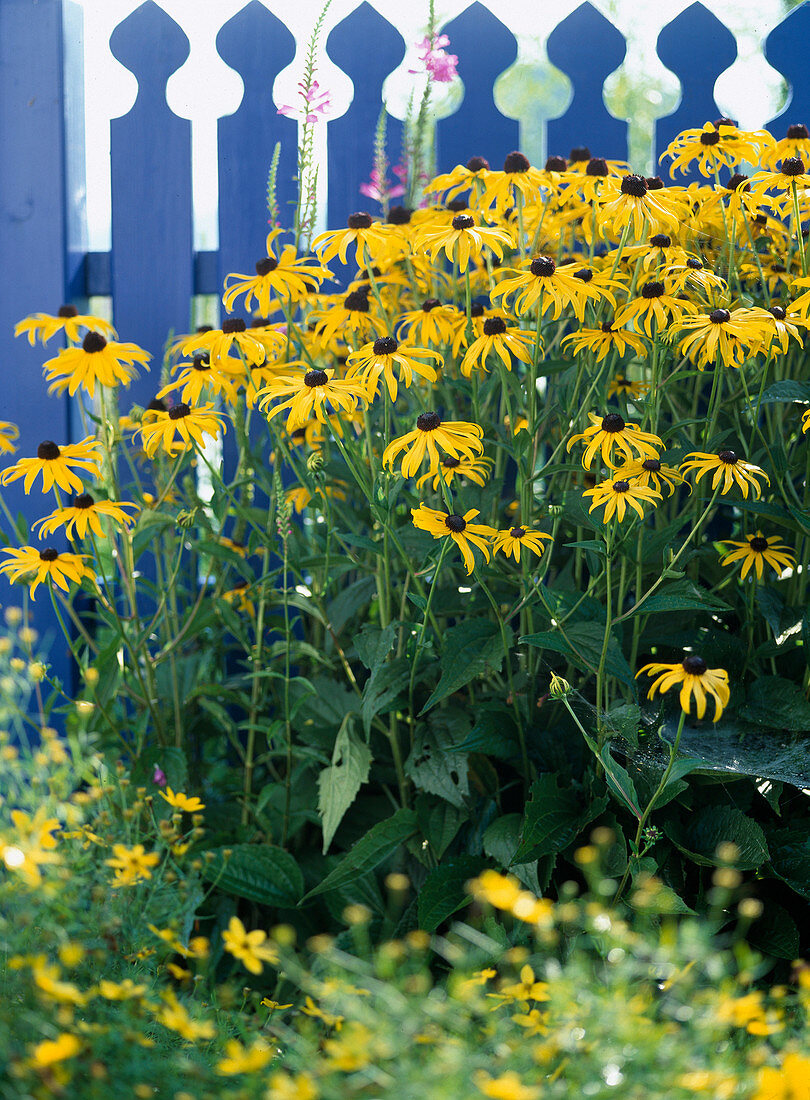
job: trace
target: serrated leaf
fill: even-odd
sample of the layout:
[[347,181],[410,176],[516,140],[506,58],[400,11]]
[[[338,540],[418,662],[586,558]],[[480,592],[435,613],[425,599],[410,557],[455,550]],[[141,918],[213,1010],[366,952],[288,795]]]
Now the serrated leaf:
[[365,732],[368,737],[373,718],[378,714],[387,712],[399,694],[408,687],[411,666],[404,657],[375,668],[364,687],[361,708],[361,714]]
[[810,833],[806,828],[774,830],[768,833],[768,846],[771,854],[770,865],[774,874],[804,898],[810,900]]
[[[500,670],[505,655],[499,626],[488,619],[476,619],[462,622],[446,631],[442,641],[442,655],[440,659],[441,676],[438,684],[422,709],[422,715],[437,703],[458,690],[479,674]],[[511,632],[507,629],[507,644],[511,638]]]
[[[595,672],[599,665],[604,635],[604,625],[596,622],[566,623],[565,636],[558,630],[537,633],[520,638],[520,642],[559,653],[569,658],[571,662],[584,671]],[[634,677],[615,637],[611,636],[609,641],[605,666],[608,674],[628,685],[634,684]]]
[[304,887],[303,875],[295,859],[291,854],[276,846],[243,844],[230,847],[231,857],[225,858],[225,848],[214,849],[210,854],[214,857],[210,862],[205,861],[203,874],[207,880],[215,884],[225,892],[260,904],[288,908],[296,906],[301,899]]
[[413,811],[408,809],[400,809],[390,818],[376,824],[355,844],[335,868],[312,890],[301,900],[306,901],[315,896],[329,890],[340,888],[357,877],[368,873],[389,857],[418,830],[417,818]]
[[345,725],[338,734],[330,767],[323,769],[318,777],[318,809],[322,819],[323,839],[323,853],[325,854],[346,811],[354,800],[361,786],[368,778],[372,757],[370,749]]
[[423,729],[405,763],[405,771],[419,790],[440,796],[457,807],[462,806],[469,792],[468,763],[467,755],[458,751],[448,732],[441,730]]
[[334,633],[339,634],[350,619],[368,605],[375,590],[376,584],[374,577],[363,577],[341,591],[329,604],[327,608],[328,620]]
[[422,828],[423,834],[435,859],[440,860],[468,817],[466,810],[457,807],[439,797],[427,795],[419,795],[415,801],[415,809]]
[[425,931],[432,932],[451,915],[469,903],[472,899],[466,889],[466,884],[483,870],[487,862],[480,857],[468,856],[460,856],[434,869],[428,876],[419,892],[417,906],[419,928]]
[[691,610],[711,612],[728,609],[729,605],[711,594],[704,588],[685,578],[659,588],[633,614],[643,614],[668,613]]
[[367,622],[359,633],[355,635],[354,642],[359,658],[369,670],[373,670],[382,664],[393,646],[396,635],[396,629],[392,623],[383,630]]
[[557,774],[545,773],[532,785],[530,802],[526,805],[519,847],[513,857],[514,862],[521,863],[547,855],[555,855],[563,850],[589,822],[593,820],[608,806],[607,796],[586,800],[571,788],[559,788]]
[[734,866],[740,870],[755,870],[770,858],[765,835],[760,825],[735,807],[722,805],[703,806],[684,822],[672,822],[664,829],[667,835],[677,847],[699,864],[705,866],[721,866],[717,853],[718,846],[731,841],[740,852],[734,861]]

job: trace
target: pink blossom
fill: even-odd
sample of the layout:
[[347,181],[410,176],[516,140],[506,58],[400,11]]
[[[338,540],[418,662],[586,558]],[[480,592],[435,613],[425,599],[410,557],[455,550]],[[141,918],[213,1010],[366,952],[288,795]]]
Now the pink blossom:
[[301,110],[288,104],[282,105],[276,113],[289,117],[301,116],[306,123],[317,123],[319,116],[327,116],[331,109],[331,94],[329,90],[321,91],[318,81],[314,80],[308,88],[303,82],[298,82],[299,94],[304,101],[305,107]]
[[158,764],[155,763],[152,780],[157,786],[163,787],[167,785],[167,777]]
[[405,188],[401,185],[388,186],[386,181],[380,177],[380,174],[376,168],[372,168],[370,175],[370,182],[365,183],[361,183],[359,189],[362,194],[382,204],[387,199],[401,196],[405,194]]
[[410,69],[409,73],[416,74],[424,71],[428,76],[429,80],[441,83],[450,83],[457,77],[458,56],[447,54],[444,49],[450,42],[448,35],[436,35],[432,40],[427,37],[417,44],[417,48],[422,51],[419,55],[419,59],[424,66],[424,70]]

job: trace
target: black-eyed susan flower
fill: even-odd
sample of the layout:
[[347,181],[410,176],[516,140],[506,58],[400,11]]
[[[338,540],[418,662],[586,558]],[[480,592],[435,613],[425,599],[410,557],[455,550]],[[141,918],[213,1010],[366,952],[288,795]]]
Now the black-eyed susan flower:
[[79,584],[85,577],[95,581],[95,573],[84,564],[87,556],[70,553],[61,553],[52,547],[41,550],[31,546],[25,546],[19,549],[9,548],[2,551],[10,557],[0,565],[0,573],[5,573],[11,583],[21,579],[26,579],[30,585],[30,594],[33,601],[38,586],[48,578],[65,592],[69,591],[69,580]]
[[392,401],[396,401],[398,390],[397,369],[401,379],[408,388],[412,385],[414,374],[433,383],[438,378],[434,367],[429,363],[419,361],[433,358],[440,366],[444,363],[441,355],[427,348],[401,347],[395,337],[387,336],[366,344],[347,358],[347,379],[357,379],[361,384],[367,400],[372,401],[379,389],[381,375],[384,380]]
[[274,254],[273,243],[282,231],[274,228],[267,236],[266,245],[267,256],[257,261],[255,265],[256,272],[254,276],[232,273],[226,276],[222,301],[228,313],[232,311],[236,300],[240,295],[245,294],[244,308],[249,311],[254,304],[261,314],[266,315],[271,312],[271,294],[294,303],[319,288],[322,281],[332,276],[329,269],[305,257],[297,258],[293,244],[285,246],[279,258]]
[[387,331],[387,324],[380,314],[376,303],[369,300],[369,286],[363,286],[339,299],[310,310],[306,321],[315,325],[314,335],[321,347],[326,347],[334,338],[339,338],[346,344],[346,332],[350,333],[362,342],[367,342],[370,337],[383,337]]
[[644,396],[649,391],[649,383],[639,380],[630,379],[625,374],[616,374],[611,380],[608,386],[607,396],[609,398],[613,396],[617,397],[621,396],[627,399],[636,400]]
[[56,333],[63,332],[68,339],[76,344],[80,340],[80,328],[99,332],[109,340],[115,339],[116,333],[112,325],[104,319],[96,316],[79,314],[75,306],[67,304],[60,307],[57,314],[36,313],[17,323],[14,332],[15,337],[25,333],[32,347],[38,337],[44,345]]
[[481,256],[485,247],[489,248],[502,260],[504,247],[509,248],[513,246],[512,236],[503,229],[477,227],[473,215],[461,214],[455,216],[449,227],[440,227],[426,226],[416,232],[413,241],[414,251],[427,253],[434,260],[443,250],[449,262],[457,262],[460,273],[466,272],[471,258]]
[[624,176],[617,195],[601,195],[598,216],[603,225],[615,234],[621,232],[626,226],[631,225],[636,238],[641,238],[647,221],[654,231],[679,232],[678,205],[664,196],[664,192],[649,189],[645,177],[631,173]]
[[584,281],[574,277],[572,265],[563,269],[558,269],[556,262],[551,256],[541,255],[531,260],[526,271],[498,283],[491,293],[493,301],[499,298],[510,298],[514,295],[513,310],[520,317],[538,305],[544,315],[551,309],[553,319],[558,319],[564,307],[571,307],[579,321],[583,319],[585,305],[589,297],[588,287]]
[[49,440],[44,441],[38,446],[36,458],[23,458],[0,473],[0,484],[7,484],[24,477],[24,492],[28,495],[38,474],[42,474],[43,492],[48,492],[55,485],[68,492],[81,492],[84,486],[74,470],[79,469],[93,477],[99,477],[101,458],[99,452],[102,444],[90,436],[78,443],[60,446]]
[[721,119],[713,123],[707,122],[702,129],[688,129],[681,132],[659,158],[659,162],[667,156],[671,158],[670,174],[673,179],[677,168],[683,175],[695,164],[702,176],[709,178],[720,167],[732,167],[742,162],[757,163],[762,151],[770,147],[773,142],[772,136],[765,131],[752,132],[740,131],[730,120]]
[[474,156],[465,165],[457,165],[451,172],[434,177],[423,189],[424,194],[430,194],[441,195],[444,191],[444,201],[449,202],[465,191],[481,192],[490,169],[490,164],[484,157]]
[[750,485],[754,497],[759,498],[761,491],[757,478],[762,478],[769,486],[770,482],[764,470],[757,466],[742,460],[733,450],[723,450],[715,454],[700,452],[693,452],[687,455],[685,460],[679,467],[679,471],[697,470],[696,483],[706,474],[713,472],[711,487],[715,489],[722,484],[721,493],[726,495],[736,483],[747,500]]
[[707,295],[725,295],[727,291],[727,283],[696,257],[688,257],[682,265],[674,264],[666,269],[666,282],[669,293],[673,296],[677,296],[683,293],[688,288],[696,287]]
[[532,333],[523,331],[516,327],[508,327],[503,316],[491,316],[484,319],[482,335],[471,344],[461,361],[460,370],[465,377],[469,377],[475,367],[487,371],[487,360],[493,353],[499,357],[507,370],[511,371],[513,357],[527,364],[532,364],[533,349],[538,338]]
[[137,513],[140,509],[138,505],[130,502],[96,501],[91,494],[85,492],[75,496],[72,506],[57,508],[48,516],[35,522],[32,528],[41,527],[37,537],[41,539],[63,527],[69,538],[85,538],[89,529],[96,537],[105,537],[106,533],[100,522],[100,516],[108,517],[115,525],[126,527],[134,523],[135,517],[126,513],[125,509],[132,509]]
[[657,458],[647,458],[649,459],[630,461],[615,469],[615,475],[643,486],[649,486],[659,492],[666,487],[670,495],[675,489],[677,485],[683,484],[684,479],[677,469],[664,464]]
[[43,364],[46,380],[50,382],[49,393],[62,393],[66,388],[72,397],[80,386],[92,397],[97,383],[111,388],[121,384],[128,385],[137,374],[136,363],[145,367],[151,357],[149,353],[134,344],[109,341],[99,332],[91,331],[84,337],[81,346],[62,349],[57,356]]
[[706,314],[701,313],[675,320],[667,334],[667,339],[676,340],[679,336],[678,350],[681,355],[688,358],[702,370],[709,364],[720,362],[727,366],[740,367],[748,354],[768,341],[770,325],[767,310],[740,308],[732,310],[717,308]]
[[426,484],[432,480],[432,487],[434,491],[438,491],[443,483],[448,486],[457,478],[463,478],[483,487],[490,473],[492,465],[492,460],[485,457],[479,457],[471,458],[464,455],[458,456],[448,453],[443,453],[440,458],[438,466],[435,470],[430,470],[419,478],[416,483],[418,489],[423,490]]
[[178,363],[172,369],[172,373],[178,376],[156,394],[159,399],[174,391],[180,390],[180,400],[186,404],[195,405],[199,403],[204,391],[209,390],[213,394],[221,397],[230,404],[235,404],[237,396],[234,374],[224,370],[219,366],[212,365],[208,354],[203,353],[194,357],[191,363]]
[[19,437],[19,428],[13,423],[4,421],[0,421],[0,453],[13,454],[16,450],[15,442]]
[[[334,379],[334,370],[313,369],[279,375],[258,393],[260,407],[269,420],[287,409],[286,428],[288,432],[305,427],[313,414],[323,423],[329,423],[329,407],[339,409],[350,416],[365,399],[365,386],[355,379]],[[280,404],[272,405],[278,398],[286,398]]]
[[743,580],[753,567],[759,580],[763,576],[763,564],[769,564],[778,576],[786,569],[794,567],[796,562],[788,546],[781,543],[778,536],[765,537],[759,529],[756,534],[746,536],[744,541],[725,540],[725,545],[736,548],[723,556],[720,563],[723,566],[729,566],[742,561],[741,576]]
[[461,550],[468,575],[472,573],[475,567],[475,560],[470,544],[481,550],[486,560],[490,559],[490,540],[498,533],[489,525],[471,523],[480,511],[471,508],[462,516],[428,508],[421,503],[417,509],[411,509],[414,527],[429,532],[436,539],[450,537]]
[[624,461],[632,461],[636,459],[657,458],[663,447],[663,441],[656,435],[644,432],[635,425],[626,423],[623,417],[617,413],[609,413],[601,418],[589,412],[591,424],[584,432],[573,435],[568,442],[567,449],[569,453],[574,444],[580,441],[586,441],[587,445],[582,458],[582,464],[585,469],[589,469],[596,454],[600,451],[603,462],[608,466],[615,469],[618,464],[614,459],[617,451]]
[[799,157],[806,163],[810,162],[810,134],[806,125],[802,123],[798,123],[788,126],[785,137],[777,141],[763,152],[759,159],[760,167],[764,169],[773,169],[785,159],[792,157]]
[[356,212],[348,216],[346,229],[324,232],[314,239],[312,246],[324,263],[336,256],[345,264],[349,247],[355,243],[355,256],[357,264],[361,267],[367,263],[373,263],[375,259],[389,248],[391,230],[373,221],[372,216],[365,212]]
[[233,588],[222,593],[220,597],[237,610],[246,613],[251,617],[255,617],[255,605],[249,597],[249,591],[250,587],[248,581],[243,579],[236,582]]
[[439,345],[451,343],[460,314],[454,305],[440,303],[438,298],[428,298],[423,301],[421,308],[405,312],[398,320],[395,327],[397,338],[411,340],[422,345],[427,344]]
[[[265,340],[260,338],[256,332],[249,331],[244,318],[232,317],[223,322],[221,329],[209,329],[177,342],[176,346],[182,355],[192,357],[201,352],[209,354],[210,364],[217,365],[228,358],[233,348],[249,365],[261,365],[267,357],[267,349]],[[283,334],[277,333],[277,342],[280,348],[287,342]]]
[[727,672],[723,669],[709,669],[705,661],[699,656],[690,654],[680,663],[650,663],[642,667],[636,675],[656,676],[647,693],[648,699],[652,699],[657,692],[664,693],[681,684],[679,700],[681,708],[688,716],[693,698],[695,699],[697,718],[703,718],[706,712],[707,695],[714,700],[714,722],[718,721],[730,697]]
[[526,203],[532,201],[544,183],[544,175],[536,168],[532,167],[527,157],[521,151],[513,151],[505,157],[503,171],[489,171],[484,180],[484,189],[477,203],[483,210],[494,205],[501,209],[514,205],[518,193]]
[[149,458],[153,457],[159,448],[173,456],[195,444],[204,449],[206,436],[216,440],[225,429],[224,418],[215,412],[213,404],[207,404],[195,409],[184,403],[179,403],[170,408],[166,413],[160,413],[154,421],[142,424],[137,434],[141,435],[144,450]]
[[516,562],[521,561],[521,548],[525,547],[541,558],[546,548],[545,543],[552,541],[552,536],[539,531],[531,530],[525,525],[516,525],[504,530],[498,531],[493,540],[493,553],[502,552],[507,556],[511,554]]
[[674,322],[680,321],[684,313],[696,313],[696,306],[689,302],[675,297],[668,292],[664,282],[652,280],[642,284],[639,295],[625,304],[616,312],[615,323],[619,328],[631,321],[639,322],[648,336],[652,338],[654,334],[653,321],[658,332],[662,332]]
[[804,190],[810,188],[810,175],[803,160],[799,157],[790,157],[783,160],[776,170],[756,173],[748,180],[752,196],[762,201],[769,192],[773,193],[769,200],[772,205],[784,206],[792,202],[792,191],[794,187]]
[[393,469],[395,458],[404,451],[400,469],[404,477],[411,477],[417,473],[426,453],[429,459],[431,472],[437,471],[440,463],[439,447],[449,455],[471,461],[483,452],[482,429],[474,423],[442,420],[438,413],[430,411],[422,414],[417,418],[415,430],[393,440],[385,449],[382,460],[383,466]]
[[[766,315],[763,322],[770,326],[769,337],[763,345],[763,353],[773,349],[775,344],[784,353],[788,352],[791,340],[796,340],[801,348],[803,342],[798,326],[808,327],[808,323],[797,309],[788,304],[786,305],[775,305],[762,312]],[[750,311],[759,313],[755,306]]]
[[650,502],[654,504],[662,498],[661,494],[649,486],[644,486],[638,483],[628,481],[623,476],[601,482],[590,489],[585,490],[583,495],[592,498],[589,514],[599,507],[605,507],[602,522],[607,524],[615,514],[620,523],[624,520],[628,504],[637,513],[640,518],[644,517],[643,503]]
[[620,356],[624,356],[629,348],[639,359],[647,356],[647,346],[643,337],[623,328],[614,328],[614,321],[604,321],[599,328],[583,328],[562,338],[561,347],[569,346],[575,355],[588,351],[596,353],[596,363],[603,361],[609,352],[616,350]]
[[228,928],[222,934],[225,950],[235,958],[242,962],[247,970],[256,975],[261,974],[265,963],[275,965],[279,960],[278,952],[268,941],[267,933],[262,930],[254,930],[249,933],[237,916],[230,919]]

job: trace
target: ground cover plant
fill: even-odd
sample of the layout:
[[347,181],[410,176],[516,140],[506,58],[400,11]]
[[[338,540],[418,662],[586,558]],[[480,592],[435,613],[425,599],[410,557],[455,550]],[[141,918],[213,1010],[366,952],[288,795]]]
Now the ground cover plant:
[[[30,654],[36,690],[20,718],[36,731],[62,722],[78,773],[95,754],[125,769],[138,796],[134,817],[161,806],[168,840],[154,862],[134,836],[102,844],[125,889],[170,870],[187,842],[197,864],[188,920],[250,913],[256,930],[282,922],[299,938],[342,933],[353,906],[368,942],[443,932],[487,871],[508,871],[532,894],[564,903],[568,883],[588,880],[580,854],[595,829],[613,838],[599,859],[612,902],[681,916],[714,911],[716,925],[740,926],[712,900],[718,873],[732,864],[740,895],[756,899],[739,933],[785,983],[807,945],[810,856],[807,755],[810,618],[807,608],[810,387],[804,352],[810,295],[804,222],[810,203],[810,138],[801,124],[779,140],[720,119],[679,135],[664,159],[665,182],[577,148],[537,169],[517,150],[499,170],[477,155],[444,176],[430,176],[429,95],[450,57],[432,31],[426,42],[427,84],[407,126],[400,196],[393,193],[380,125],[372,188],[380,213],[351,212],[345,225],[316,236],[311,131],[320,116],[307,106],[293,229],[280,228],[271,169],[267,198],[272,224],[254,272],[228,275],[219,325],[172,338],[149,408],[126,407],[126,384],[149,365],[147,354],[104,319],[67,307],[21,320],[18,335],[51,346],[43,369],[51,393],[81,396],[82,442],[43,440],[35,455],[14,455],[17,426],[3,425],[1,485],[18,481],[47,502],[31,531],[9,512],[1,571],[31,599],[51,599],[77,662],[79,695]],[[193,815],[196,798],[205,806],[205,834],[181,835],[162,804]],[[302,102],[313,103],[315,35],[302,85]],[[402,904],[391,908],[389,875],[405,875]],[[699,182],[676,182],[690,168]]]

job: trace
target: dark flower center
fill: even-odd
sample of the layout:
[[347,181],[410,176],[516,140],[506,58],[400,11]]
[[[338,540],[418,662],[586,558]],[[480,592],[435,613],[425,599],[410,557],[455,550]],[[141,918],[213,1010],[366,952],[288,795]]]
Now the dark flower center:
[[767,215],[763,214],[757,214],[754,220],[755,224],[761,226],[765,226],[767,223]]
[[720,308],[712,311],[709,315],[710,322],[714,324],[722,324],[728,322],[730,319],[730,313],[728,310]]
[[632,383],[628,382],[628,379],[624,376],[619,375],[614,378],[614,382],[617,387],[621,389],[626,388],[632,387]]
[[661,467],[661,462],[657,459],[647,459],[642,462],[642,467],[645,471],[652,472],[658,472]]
[[42,550],[39,555],[41,560],[45,562],[53,562],[58,558],[59,554],[58,550],[51,548],[47,548]]
[[373,347],[373,353],[375,356],[390,355],[396,352],[398,348],[398,343],[396,339],[390,336],[386,336],[375,341]]
[[786,312],[784,308],[780,306],[775,306],[770,308],[770,311],[775,318],[779,320],[784,320],[786,316]]
[[207,353],[206,354],[198,355],[193,358],[192,367],[196,370],[201,372],[210,370],[210,357]]
[[671,246],[671,238],[665,234],[654,234],[650,240],[650,244],[655,247],[662,248],[667,248]]
[[78,316],[78,309],[73,305],[67,304],[60,307],[57,314],[61,318],[70,318]]
[[722,126],[736,127],[738,122],[726,116],[722,116],[715,120],[713,124],[716,129],[718,129]]
[[593,271],[587,267],[583,267],[573,273],[573,277],[578,279],[588,284],[593,278]]
[[60,455],[60,448],[52,441],[44,441],[38,446],[37,453],[37,459],[45,461],[52,461],[58,459]]
[[344,309],[357,312],[368,312],[370,308],[368,298],[368,291],[365,287],[364,289],[354,291],[347,295],[344,301]]
[[641,290],[641,296],[646,299],[650,299],[660,297],[664,294],[665,290],[663,283],[656,281],[645,283]]
[[198,326],[195,330],[197,334],[202,334],[208,332],[213,331],[213,326],[206,324]]
[[485,319],[483,326],[483,332],[485,336],[493,336],[505,334],[507,328],[506,324],[502,318],[498,317],[493,317]]
[[291,434],[291,438],[297,443],[305,442],[306,436],[306,430],[302,428],[294,430]]
[[441,457],[441,465],[444,467],[453,469],[460,465],[460,461],[457,457],[447,454],[446,454]]
[[526,533],[522,527],[517,526],[511,528],[509,533],[511,537],[517,539],[521,539],[524,535]]
[[93,497],[88,493],[82,493],[74,498],[73,507],[81,509],[86,509],[92,507],[95,502]]
[[484,157],[478,156],[473,156],[468,161],[466,167],[469,172],[478,172],[484,170],[489,170],[490,166],[489,162]]
[[700,657],[695,655],[689,655],[682,661],[682,667],[687,674],[695,676],[702,676],[707,670],[706,662]]
[[146,410],[151,411],[158,411],[163,412],[167,411],[166,403],[161,399],[155,398],[150,401],[146,407]]
[[247,326],[245,320],[241,318],[230,318],[223,322],[221,331],[225,334],[232,334],[246,331]]
[[711,131],[709,132],[702,132],[700,138],[700,144],[707,146],[711,146],[715,145],[719,142],[720,138],[719,132],[715,131]]
[[736,465],[739,460],[735,452],[728,450],[720,451],[717,456],[720,461],[724,464],[731,465]]
[[416,426],[419,431],[426,432],[434,431],[440,427],[442,422],[440,417],[436,412],[432,411],[421,414],[417,419]]
[[82,345],[84,351],[88,353],[97,353],[103,350],[107,343],[106,339],[99,333],[94,332],[89,332],[84,338]]
[[424,301],[421,308],[424,312],[429,313],[434,309],[441,306],[440,300],[435,298],[429,298]]
[[730,176],[730,178],[725,187],[730,191],[734,191],[742,185],[745,184],[744,191],[750,191],[750,186],[747,182],[749,178],[746,174],[736,173]]
[[505,158],[503,171],[510,174],[523,173],[527,171],[530,167],[530,162],[522,152],[517,151],[513,151]]
[[586,169],[586,175],[593,177],[606,177],[609,173],[607,163],[604,158],[591,158],[588,162]]
[[791,157],[782,161],[781,168],[782,174],[790,176],[797,176],[803,174],[805,170],[804,164],[801,158],[797,157]]
[[328,376],[324,370],[315,369],[307,372],[304,377],[304,382],[307,387],[312,388],[326,385],[328,382]]
[[787,139],[792,140],[807,139],[810,135],[807,126],[803,124],[793,124],[788,127],[786,135]]
[[169,420],[177,420],[187,417],[192,414],[189,405],[181,402],[171,407],[168,411]]
[[688,258],[686,262],[687,267],[693,270],[703,270],[703,263],[696,258]]
[[356,212],[349,215],[347,222],[348,229],[367,229],[371,227],[372,223],[372,218],[367,212]]
[[400,225],[409,224],[412,212],[410,209],[400,205],[390,207],[387,220],[389,224]]
[[601,331],[605,333],[611,333],[614,331],[612,325],[612,321],[606,321],[601,323]]
[[761,536],[756,536],[749,539],[749,543],[750,549],[757,553],[762,553],[768,549],[768,543],[767,539]]
[[479,317],[483,316],[484,312],[484,307],[482,303],[478,302],[473,302],[470,311],[471,317]]
[[574,163],[592,160],[591,159],[591,150],[587,147],[575,147],[570,150],[569,158],[570,162]]
[[629,196],[641,198],[647,193],[648,189],[645,177],[635,174],[628,174],[623,177],[621,188],[621,193]]
[[475,224],[474,220],[470,215],[456,215],[452,220],[452,228],[455,230],[466,230],[472,228]]
[[446,210],[458,213],[468,209],[469,205],[468,201],[462,198],[459,198],[448,201],[446,204]]
[[614,482],[612,487],[614,492],[619,494],[623,494],[629,491],[630,485],[628,481],[624,480],[619,480]]
[[648,190],[655,190],[662,189],[666,186],[660,176],[654,176],[645,178]]
[[545,163],[545,170],[548,171],[561,172],[566,171],[568,165],[566,158],[559,156],[550,156]]
[[556,272],[556,264],[553,258],[549,256],[543,255],[533,259],[530,266],[530,273],[536,277],[550,277]]
[[625,429],[625,422],[621,415],[617,413],[609,413],[602,419],[601,430],[610,434],[621,432]]
[[450,531],[454,533],[461,533],[466,527],[466,522],[463,517],[456,514],[448,516],[445,520],[445,524]]
[[262,277],[275,270],[278,266],[278,261],[273,257],[266,257],[256,262],[255,269],[258,276]]

